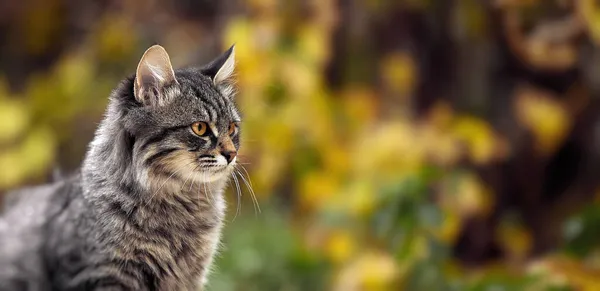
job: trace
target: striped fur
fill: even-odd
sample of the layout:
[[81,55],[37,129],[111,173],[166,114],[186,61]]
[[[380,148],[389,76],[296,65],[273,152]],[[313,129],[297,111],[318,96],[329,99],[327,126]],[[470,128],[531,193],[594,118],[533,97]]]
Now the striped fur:
[[[240,117],[231,96],[224,95],[212,72],[220,72],[211,66],[224,65],[221,57],[203,69],[181,69],[175,71],[176,82],[155,88],[159,99],[151,105],[136,100],[134,89],[135,77],[127,78],[112,92],[106,114],[98,129],[79,172],[68,178],[51,185],[21,190],[0,221],[0,290],[201,290],[218,246],[225,210],[223,191],[235,161],[229,164],[219,152],[222,144],[232,144],[239,150],[239,134],[232,136],[227,135],[230,122],[240,122]],[[207,122],[220,135],[204,137],[195,136],[188,126],[197,121]],[[230,49],[226,54],[233,56]]]

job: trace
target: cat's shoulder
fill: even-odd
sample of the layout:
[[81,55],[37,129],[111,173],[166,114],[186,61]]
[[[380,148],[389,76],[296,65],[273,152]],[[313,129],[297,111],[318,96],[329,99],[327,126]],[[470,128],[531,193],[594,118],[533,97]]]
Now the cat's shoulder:
[[10,191],[4,197],[2,204],[2,209],[1,213],[5,213],[21,205],[30,205],[28,206],[43,204],[51,200],[57,195],[68,196],[71,192],[75,192],[79,187],[79,175],[77,172],[76,174],[56,180],[50,183],[40,185],[28,186]]

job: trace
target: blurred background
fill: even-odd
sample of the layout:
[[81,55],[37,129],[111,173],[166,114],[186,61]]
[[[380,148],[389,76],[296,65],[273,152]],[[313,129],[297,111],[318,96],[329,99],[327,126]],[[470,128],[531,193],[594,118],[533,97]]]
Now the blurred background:
[[600,4],[593,0],[446,0],[286,0],[174,0],[170,1],[112,0],[4,0],[0,2],[0,194],[21,186],[48,182],[55,168],[69,174],[79,166],[107,103],[108,95],[120,80],[133,72],[144,50],[156,42],[167,48],[175,67],[205,63],[236,42],[238,103],[244,115],[241,163],[247,170],[260,205],[259,211],[244,183],[241,212],[237,217],[234,185],[228,190],[230,208],[223,248],[208,289],[218,291],[324,290],[341,291],[426,290],[600,290]]

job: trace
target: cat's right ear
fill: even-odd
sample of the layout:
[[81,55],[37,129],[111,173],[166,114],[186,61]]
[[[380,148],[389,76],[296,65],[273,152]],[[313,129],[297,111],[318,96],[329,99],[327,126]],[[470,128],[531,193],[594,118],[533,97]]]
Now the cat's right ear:
[[210,77],[216,87],[226,96],[232,96],[233,90],[232,81],[232,77],[234,73],[235,65],[235,45],[233,45],[224,53],[218,57],[207,65],[202,68],[202,73]]
[[170,60],[169,56],[164,48],[159,45],[154,45],[147,50],[143,55],[137,67],[134,88],[134,94],[137,101],[147,106],[160,106],[165,104],[170,100],[165,100],[170,96],[166,96],[164,88],[177,82]]

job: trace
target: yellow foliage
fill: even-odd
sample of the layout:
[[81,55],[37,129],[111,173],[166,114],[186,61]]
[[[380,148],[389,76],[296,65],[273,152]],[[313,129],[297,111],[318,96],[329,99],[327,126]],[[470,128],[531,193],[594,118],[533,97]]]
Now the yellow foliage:
[[96,45],[100,58],[109,61],[119,61],[133,52],[136,47],[137,39],[137,35],[131,34],[130,29],[133,25],[128,18],[117,15],[108,14],[100,24],[95,35],[96,39]]
[[297,57],[312,64],[321,65],[329,58],[329,39],[323,28],[315,24],[302,26],[299,32],[299,40],[298,49],[300,55]]
[[254,174],[253,177],[253,185],[255,192],[258,196],[264,196],[269,195],[269,191],[273,188],[275,184],[280,178],[284,169],[284,162],[281,157],[275,155],[267,154],[262,154],[255,159],[255,163],[253,163]]
[[368,182],[363,180],[357,180],[349,185],[347,192],[342,194],[339,200],[336,202],[347,207],[346,212],[352,215],[359,217],[365,217],[373,211],[375,206],[375,190],[373,186]]
[[455,211],[447,210],[444,213],[444,219],[442,224],[439,230],[435,233],[441,241],[447,243],[451,243],[455,242],[461,228],[461,218],[460,213]]
[[262,142],[268,145],[270,151],[279,152],[286,152],[292,145],[292,138],[293,132],[291,132],[287,124],[277,122],[279,123],[274,123],[264,124],[263,132],[263,136],[264,140]]
[[405,96],[413,91],[414,87],[417,83],[417,76],[416,67],[412,56],[405,52],[398,52],[385,58],[382,63],[382,75],[387,86],[395,93]]
[[354,168],[359,174],[369,178],[373,175],[377,175],[382,178],[397,179],[398,176],[402,176],[415,171],[423,165],[425,154],[423,148],[420,144],[416,130],[406,120],[398,120],[400,121],[391,122],[371,131],[366,131],[364,134],[357,137],[357,148],[353,154]]
[[497,134],[489,124],[477,118],[470,116],[455,115],[452,110],[447,104],[442,102],[436,104],[428,114],[419,128],[423,146],[426,148],[427,155],[433,163],[443,166],[450,166],[454,164],[465,154],[473,163],[481,165],[505,157],[508,152],[508,148],[502,138]]
[[[338,133],[332,119],[330,105],[325,97],[328,96],[320,92],[316,92],[307,99],[303,100],[298,99],[297,102],[290,103],[290,108],[296,108],[295,110],[298,114],[299,119],[295,120],[295,122],[306,139],[315,144],[320,148],[331,147],[335,147],[338,136]],[[298,110],[297,108],[311,108],[309,110]]]
[[484,216],[489,214],[494,202],[490,191],[477,176],[472,173],[466,173],[458,176],[455,180],[450,177],[442,188],[440,202],[442,206],[463,218],[466,218],[474,216]]
[[429,112],[426,119],[428,124],[429,124],[434,128],[438,130],[444,130],[448,128],[451,124],[454,118],[454,113],[451,107],[447,103],[443,102],[437,102],[432,108]]
[[86,93],[89,89],[89,85],[94,79],[94,69],[93,65],[84,54],[78,53],[80,54],[71,54],[62,59],[57,65],[53,77],[56,86],[61,89],[61,93],[68,97],[69,99],[68,103],[72,106],[75,104],[81,104],[84,99],[89,98]]
[[339,189],[339,183],[335,177],[331,173],[323,172],[314,172],[307,175],[301,182],[302,183],[300,193],[300,205],[307,209],[318,209],[326,204],[337,193],[337,189]]
[[350,155],[348,151],[344,145],[340,144],[339,145],[335,145],[323,147],[320,152],[323,159],[323,163],[325,168],[331,173],[333,173],[339,176],[345,175],[349,172],[350,164]]
[[515,260],[521,260],[525,259],[531,249],[532,245],[532,238],[530,233],[525,228],[520,225],[512,223],[502,223],[498,230],[497,237],[500,243],[504,249],[507,253],[508,257]]
[[374,92],[366,88],[361,88],[353,87],[355,88],[350,88],[341,93],[343,105],[345,112],[348,117],[348,126],[352,126],[353,132],[359,132],[372,123],[376,117],[378,104],[376,102],[377,97]]
[[20,160],[19,162],[20,153],[17,149],[12,149],[3,151],[0,155],[0,167],[4,170],[0,172],[0,187],[5,188],[15,185],[23,179],[24,174],[24,170],[20,166]]
[[[244,94],[240,96],[243,102],[246,96],[250,96],[255,97],[247,102],[258,102],[257,98],[264,98],[263,91],[267,86],[271,86],[271,82],[275,73],[277,73],[275,64],[279,62],[280,56],[272,51],[273,42],[279,29],[279,25],[277,21],[273,19],[265,19],[256,25],[252,25],[245,19],[237,18],[230,21],[223,42],[225,47],[235,43],[236,47],[237,74],[236,75],[236,81],[239,85],[244,90]],[[246,108],[252,109],[253,106],[246,106]]]
[[460,157],[461,152],[459,145],[454,137],[446,131],[436,129],[429,125],[425,125],[420,132],[424,147],[426,148],[428,158],[434,163],[438,165],[445,166],[453,165]]
[[563,141],[567,132],[571,125],[571,121],[565,108],[557,101],[547,94],[530,89],[524,89],[517,97],[515,105],[518,121],[531,131],[535,139],[536,150],[545,155],[552,154]]
[[434,163],[441,166],[448,166],[454,164],[460,157],[461,153],[459,144],[456,138],[449,129],[452,124],[452,122],[455,118],[451,108],[445,103],[436,103],[426,117],[423,124],[420,125],[420,137],[422,140],[422,144],[425,148],[427,153],[427,157]]
[[0,188],[6,188],[22,182],[27,178],[37,176],[43,173],[53,158],[55,150],[56,143],[52,134],[45,126],[39,126],[29,131],[26,139],[20,144],[10,149],[0,153],[0,169],[4,169],[0,173]]
[[387,254],[375,251],[364,251],[362,255],[355,260],[341,271],[336,281],[334,290],[339,291],[384,291],[391,290],[396,285],[396,281],[400,270],[394,259]]
[[8,142],[17,138],[21,134],[22,134],[27,127],[29,122],[29,115],[27,109],[24,104],[19,103],[19,102],[7,99],[5,100],[0,99],[0,144]]
[[328,211],[339,213],[344,213],[350,217],[357,219],[363,219],[371,215],[375,208],[377,201],[375,188],[370,180],[358,178],[340,187],[325,203],[324,208]]
[[463,116],[457,118],[454,122],[453,129],[453,133],[460,142],[464,143],[467,147],[470,159],[477,164],[484,164],[494,159],[500,151],[493,129],[488,124],[477,118],[467,116]]
[[347,261],[354,253],[356,248],[355,244],[355,240],[349,232],[340,230],[337,230],[330,234],[326,246],[326,252],[330,259],[334,262],[339,264]]
[[310,92],[314,92],[317,88],[318,84],[317,77],[311,67],[307,63],[295,58],[282,60],[280,76],[285,86],[289,90],[290,98],[305,98],[310,96]]
[[579,11],[585,23],[590,35],[596,43],[596,44],[600,43],[600,8],[597,1],[593,0],[579,0],[578,7],[579,5]]

